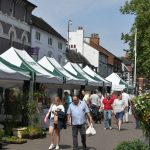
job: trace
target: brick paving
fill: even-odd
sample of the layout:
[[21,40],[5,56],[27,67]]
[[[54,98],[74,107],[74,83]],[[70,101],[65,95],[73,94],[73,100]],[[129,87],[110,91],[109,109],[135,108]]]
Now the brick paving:
[[[103,127],[103,123],[101,124],[95,124],[94,126],[97,132],[98,133],[94,136],[87,137],[87,145],[89,150],[113,150],[114,147],[119,143],[123,141],[138,139],[144,140],[143,139],[143,135],[141,130],[134,129],[135,125],[135,123],[133,117],[130,116],[130,122],[128,123],[123,124],[122,129],[121,131],[118,131],[115,124],[113,124],[113,130],[104,130]],[[48,150],[49,145],[49,141],[48,132],[46,138],[33,140],[28,140],[28,142],[24,144],[19,145],[15,144],[5,144],[3,147],[4,150]],[[66,129],[68,130],[62,130],[61,133],[60,149],[62,150],[64,149],[68,150],[72,150],[72,144],[71,127],[70,127]],[[82,150],[80,139],[79,137],[79,144],[80,148],[78,149]]]

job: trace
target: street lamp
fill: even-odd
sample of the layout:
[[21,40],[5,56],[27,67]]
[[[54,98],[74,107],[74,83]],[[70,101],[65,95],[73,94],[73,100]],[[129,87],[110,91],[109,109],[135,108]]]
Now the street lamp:
[[70,20],[68,20],[68,50],[69,48],[69,37],[70,25],[72,25],[72,21]]
[[137,68],[137,64],[136,66],[137,62],[137,28],[135,28],[135,33],[134,46],[134,81],[133,79],[134,83],[133,81],[134,85],[134,89],[136,93],[136,82],[137,74],[136,76]]

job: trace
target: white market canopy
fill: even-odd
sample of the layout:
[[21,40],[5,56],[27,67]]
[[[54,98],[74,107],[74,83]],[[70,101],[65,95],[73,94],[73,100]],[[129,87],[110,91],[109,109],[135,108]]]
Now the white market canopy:
[[64,67],[67,71],[68,69],[68,72],[76,76],[78,76],[78,78],[81,78],[87,80],[87,82],[89,86],[93,86],[97,87],[98,86],[102,86],[103,84],[103,82],[98,81],[93,78],[87,74],[85,74],[87,73],[83,71],[80,67],[80,66],[75,63],[72,63],[68,62]]
[[104,82],[104,85],[107,86],[111,86],[112,84],[112,83],[108,81],[99,75],[95,72],[88,66],[84,67],[83,69],[87,74],[91,76],[97,80]]
[[59,78],[54,76],[41,67],[38,63],[36,63],[33,59],[27,52],[23,50],[19,50],[15,48],[11,47],[11,48],[7,50],[7,51],[0,55],[0,58],[5,61],[21,69],[23,69],[33,73],[36,74],[36,82],[43,83],[51,83],[62,84],[62,80]]
[[38,62],[42,67],[48,71],[49,71],[54,75],[59,77],[65,79],[65,83],[67,84],[76,85],[85,85],[85,80],[83,80],[73,76],[64,69],[54,58],[50,58],[45,56],[43,58],[38,61]]
[[0,87],[6,88],[16,86],[19,84],[19,85],[23,83],[23,80],[30,80],[30,76],[26,73],[20,72],[12,69],[8,67],[4,64],[1,62],[0,63]]
[[115,73],[110,74],[108,77],[105,78],[105,79],[111,82],[112,82],[112,90],[115,91],[121,91],[126,88],[128,88],[128,84]]

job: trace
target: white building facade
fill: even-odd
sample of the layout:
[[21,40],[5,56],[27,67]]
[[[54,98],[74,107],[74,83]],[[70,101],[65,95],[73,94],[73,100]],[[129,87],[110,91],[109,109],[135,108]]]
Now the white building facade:
[[85,38],[84,35],[84,31],[82,27],[80,27],[74,32],[69,32],[69,46],[71,50],[75,50],[83,55],[90,63],[92,65],[96,68],[100,67],[99,66],[99,51],[94,48],[91,45],[90,47],[89,41],[90,43],[90,38]]
[[36,61],[37,60],[41,59],[44,56],[52,57],[56,59],[59,63],[60,65],[64,65],[66,57],[65,58],[66,46],[66,40],[56,31],[42,19],[35,16],[32,17],[33,20],[31,30],[31,46],[36,52],[33,54],[37,54],[36,55],[32,55]]

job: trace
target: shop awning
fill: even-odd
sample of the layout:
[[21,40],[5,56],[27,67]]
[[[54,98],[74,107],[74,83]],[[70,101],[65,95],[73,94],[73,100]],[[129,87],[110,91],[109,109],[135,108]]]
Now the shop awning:
[[54,58],[50,58],[45,56],[40,60],[37,62],[45,69],[49,72],[50,72],[54,75],[59,77],[63,79],[65,84],[78,85],[85,85],[85,80],[75,77],[66,71]]
[[99,86],[103,86],[103,82],[101,81],[96,80],[92,77],[87,74],[87,73],[82,70],[80,66],[75,63],[72,63],[68,62],[64,67],[67,71],[68,69],[68,72],[72,74],[77,76],[78,78],[85,79],[87,81],[87,85],[92,86],[97,86],[95,87]]
[[84,67],[83,69],[87,74],[91,76],[96,80],[101,81],[99,82],[104,82],[105,87],[106,86],[110,86],[111,88],[112,83],[108,81],[95,72],[88,66]]
[[112,90],[115,91],[121,91],[126,88],[128,88],[128,84],[115,73],[112,73],[112,74],[105,78],[107,80],[111,82],[112,82]]
[[4,61],[10,63],[10,64],[19,68],[25,70],[29,71],[32,75],[32,78],[36,77],[35,78],[36,82],[43,83],[51,83],[62,84],[62,82],[63,82],[61,78],[56,77],[48,72],[44,69],[37,63],[33,60],[33,59],[27,52],[23,50],[19,50],[15,48],[11,47],[11,48],[7,50],[7,51],[0,55],[0,58]]

